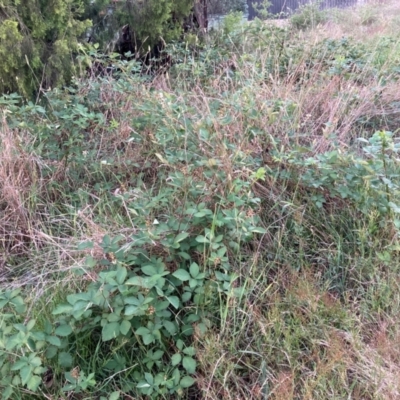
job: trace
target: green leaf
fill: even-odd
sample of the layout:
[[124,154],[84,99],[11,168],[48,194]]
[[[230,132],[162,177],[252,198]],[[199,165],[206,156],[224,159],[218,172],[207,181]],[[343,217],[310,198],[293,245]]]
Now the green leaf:
[[103,327],[102,332],[102,340],[104,341],[108,341],[118,336],[120,332],[120,326],[119,322],[110,322],[112,323],[108,323]]
[[139,389],[150,388],[151,386],[150,384],[144,381],[142,381],[138,383],[137,388]]
[[127,276],[127,269],[124,267],[119,267],[116,275],[116,279],[119,285],[123,284]]
[[186,232],[183,232],[179,233],[176,237],[174,241],[174,243],[178,243],[182,241],[188,237],[190,235]]
[[78,246],[78,250],[82,250],[89,249],[93,248],[94,244],[92,241],[83,241],[85,242],[81,242]]
[[27,333],[27,327],[25,325],[21,324],[14,324],[14,327],[19,331],[25,333]]
[[158,273],[157,269],[154,265],[150,264],[148,265],[146,265],[141,268],[142,272],[146,275],[151,276],[157,275]]
[[125,282],[126,285],[131,285],[140,286],[146,288],[148,285],[148,279],[150,278],[145,278],[137,276],[133,276],[135,277],[132,277]]
[[64,314],[68,314],[72,311],[73,307],[72,305],[68,304],[64,304],[57,306],[55,310],[53,310],[52,314],[55,315]]
[[109,397],[109,400],[118,400],[120,397],[120,391],[115,391],[111,393]]
[[190,279],[191,278],[189,273],[185,270],[183,269],[179,269],[172,274],[172,275],[182,281],[186,281]]
[[186,376],[180,380],[180,381],[179,385],[183,388],[187,388],[191,386],[195,383],[195,381],[192,377]]
[[[211,241],[205,237],[206,236],[200,235],[198,236],[197,236],[195,240],[199,243],[208,243]],[[195,215],[196,217],[196,214]]]
[[13,390],[12,386],[8,385],[10,386],[6,387],[2,394],[2,400],[8,400],[13,394]]
[[123,320],[120,325],[120,330],[121,334],[126,335],[129,331],[131,327],[131,323],[127,320]]
[[139,327],[136,331],[135,333],[138,335],[144,335],[149,333],[151,331],[148,328],[144,327]]
[[46,319],[44,323],[44,332],[45,334],[50,335],[52,332],[53,327],[49,320]]
[[143,341],[145,345],[147,345],[154,342],[155,338],[152,334],[145,334],[147,335],[143,335]]
[[58,337],[54,336],[47,336],[46,339],[46,341],[54,346],[59,347],[61,346],[61,341]]
[[157,360],[161,359],[164,354],[164,351],[160,350],[156,350],[158,351],[155,351],[152,357],[152,360]]
[[179,338],[176,342],[176,345],[179,350],[182,350],[184,346],[184,342],[180,339]]
[[36,349],[36,343],[30,336],[27,340],[27,344],[29,348],[31,351],[35,351]]
[[170,303],[171,304],[177,309],[179,308],[179,303],[180,305],[179,298],[176,296],[166,296],[167,299]]
[[27,388],[35,393],[38,388],[42,381],[42,380],[39,376],[35,375],[33,375],[29,380],[27,383]]
[[26,357],[24,357],[14,363],[11,368],[11,371],[14,371],[19,370],[25,366],[29,365],[27,360]]
[[22,385],[25,385],[30,380],[32,376],[32,372],[33,368],[32,366],[26,366],[22,368],[21,367],[20,373],[21,381]]
[[265,228],[259,227],[254,227],[249,230],[253,233],[258,233],[263,234],[267,233],[267,230]]
[[45,354],[46,358],[51,359],[55,357],[58,351],[58,349],[54,346],[49,346],[46,351]]
[[194,356],[196,353],[196,351],[194,347],[188,347],[183,350],[183,353],[189,356]]
[[153,376],[149,373],[145,373],[145,380],[151,385],[153,385],[154,381],[154,380]]
[[171,362],[172,366],[176,366],[177,365],[181,362],[182,358],[181,354],[177,353],[178,354],[174,354],[171,358]]
[[42,363],[40,357],[35,356],[33,357],[29,360],[30,365],[34,367],[37,367],[41,365]]
[[196,367],[196,362],[192,357],[184,356],[183,359],[182,364],[183,366],[189,374],[191,374],[195,373]]
[[163,324],[166,329],[171,335],[175,335],[177,331],[176,325],[173,322],[166,320],[163,323]]
[[32,330],[35,325],[36,321],[35,319],[32,319],[27,323],[26,327],[28,331]]
[[11,303],[15,305],[16,306],[21,306],[25,304],[23,298],[21,296],[17,296],[12,298]]
[[143,312],[138,306],[130,305],[125,308],[125,314],[126,316],[130,316],[135,314],[142,315],[143,313]]
[[71,334],[72,333],[72,329],[70,325],[64,324],[65,325],[61,325],[55,329],[55,334],[62,337],[65,337]]
[[70,354],[66,352],[61,352],[59,355],[58,360],[58,364],[62,367],[68,367],[72,366],[73,362],[73,358],[72,358],[71,354]]
[[190,300],[191,299],[192,293],[190,292],[186,292],[182,294],[181,299],[183,303],[184,303]]
[[199,272],[199,267],[197,263],[192,263],[190,266],[190,273],[194,279],[195,278],[198,276]]

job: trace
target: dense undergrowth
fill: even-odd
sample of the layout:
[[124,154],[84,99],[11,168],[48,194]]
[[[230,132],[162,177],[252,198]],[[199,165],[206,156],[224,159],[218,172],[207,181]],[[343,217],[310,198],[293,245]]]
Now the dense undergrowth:
[[131,399],[137,398],[238,399],[398,399],[399,393],[400,328],[397,316],[400,305],[398,243],[400,220],[398,125],[400,120],[399,35],[395,18],[381,20],[381,8],[370,4],[348,14],[335,13],[322,25],[306,31],[257,21],[243,26],[235,15],[225,18],[224,27],[202,43],[174,44],[167,49],[174,62],[168,72],[150,78],[131,73],[138,65],[120,62],[115,76],[77,79],[69,89],[48,91],[41,104],[23,103],[16,94],[1,98],[2,124],[0,143],[0,309],[0,383],[2,398]]

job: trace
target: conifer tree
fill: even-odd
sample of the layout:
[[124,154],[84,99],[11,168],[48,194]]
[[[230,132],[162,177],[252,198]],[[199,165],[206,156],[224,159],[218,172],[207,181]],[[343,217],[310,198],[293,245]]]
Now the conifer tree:
[[0,93],[18,92],[26,97],[30,97],[41,88],[53,87],[68,82],[74,73],[73,55],[76,53],[79,41],[84,39],[85,33],[91,24],[90,20],[82,19],[83,11],[89,6],[90,0],[2,0],[0,4]]
[[206,4],[206,0],[1,0],[0,5],[0,93],[17,92],[28,98],[42,90],[69,83],[73,75],[79,72],[74,61],[80,44],[90,41],[101,44],[105,50],[107,44],[118,41],[118,34],[123,26],[129,27],[130,48],[141,56],[161,42],[179,39],[184,28],[184,22],[194,9],[198,10],[200,4]]
[[[130,0],[126,1],[117,1],[108,5],[107,10],[98,9],[97,14],[91,16],[93,23],[93,41],[98,42],[104,48],[112,41],[121,43],[121,38],[114,34],[121,28],[129,26],[130,37],[124,39],[124,44],[139,55],[142,55],[150,49],[151,51],[160,41],[165,42],[179,39],[184,28],[184,20],[194,11],[194,6],[198,3],[205,3],[205,0]],[[112,49],[123,52],[118,47],[111,46]],[[130,43],[126,43],[127,39]]]

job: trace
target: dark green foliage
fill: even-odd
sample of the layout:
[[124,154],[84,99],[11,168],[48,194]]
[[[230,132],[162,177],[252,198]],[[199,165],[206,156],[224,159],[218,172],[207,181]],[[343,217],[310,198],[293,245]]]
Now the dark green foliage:
[[35,92],[69,82],[71,78],[76,72],[72,57],[77,53],[79,41],[83,39],[86,31],[91,24],[89,20],[81,19],[82,14],[89,1],[85,0],[59,1],[45,1],[23,0],[16,2],[7,0],[0,5],[0,92],[4,93],[17,91],[28,98]]
[[[123,54],[129,51],[135,55],[142,56],[147,53],[153,51],[154,47],[163,43],[169,42],[180,38],[184,29],[184,20],[192,13],[195,2],[194,0],[152,0],[148,1],[117,2],[114,6],[104,5],[100,8],[97,4],[97,13],[90,13],[93,21],[92,37],[91,40],[98,43],[106,50],[112,50],[117,51]],[[120,28],[129,26],[129,33],[125,27],[121,32]],[[115,34],[120,30],[119,36]]]
[[[88,41],[100,44],[105,51],[131,52],[140,57],[153,50],[155,46],[181,37],[184,27],[184,21],[193,10],[195,0],[178,0],[118,2],[111,3],[104,0],[91,1],[87,0],[55,1],[45,1],[23,0],[15,3],[8,0],[0,5],[0,93],[17,92],[26,97],[39,94],[42,90],[70,83],[72,76],[82,73],[75,61],[79,50]],[[121,30],[124,25],[130,31],[124,36]]]

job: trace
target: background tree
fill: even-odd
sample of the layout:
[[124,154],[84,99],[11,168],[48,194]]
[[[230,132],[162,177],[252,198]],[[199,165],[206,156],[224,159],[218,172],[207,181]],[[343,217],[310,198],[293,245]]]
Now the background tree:
[[[131,51],[140,56],[147,53],[149,49],[153,50],[157,44],[179,39],[185,27],[184,22],[196,7],[197,12],[207,0],[129,0],[123,1],[101,0],[3,0],[0,4],[0,93],[17,92],[28,98],[41,92],[40,90],[67,84],[71,81],[72,76],[79,73],[75,59],[80,45],[89,41],[100,44],[100,49],[107,50]],[[118,33],[124,32],[125,48],[121,44],[121,37]]]
[[90,20],[82,18],[85,10],[90,4],[90,0],[5,0],[0,3],[0,93],[17,92],[29,98],[40,89],[52,87],[69,82],[72,75],[76,73],[73,57],[77,51],[78,43],[84,39],[85,33],[91,24]]
[[[134,52],[140,56],[151,50],[161,42],[167,42],[180,39],[185,26],[185,21],[199,4],[205,4],[205,0],[136,0],[120,1],[108,4],[101,0],[89,11],[89,15],[93,22],[93,27],[91,31],[91,40],[100,44],[101,48],[116,50],[122,53],[129,51]],[[115,35],[122,26],[126,28],[119,35]]]

